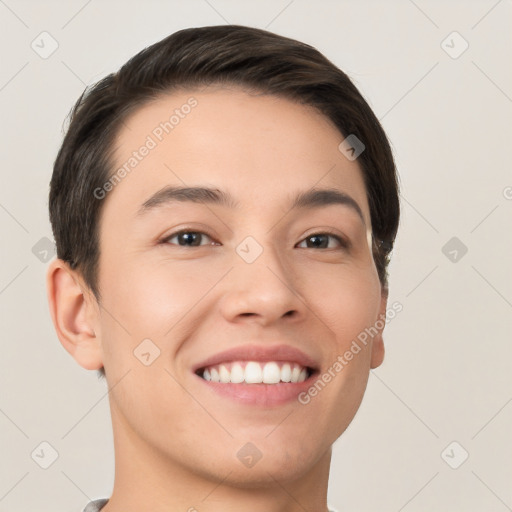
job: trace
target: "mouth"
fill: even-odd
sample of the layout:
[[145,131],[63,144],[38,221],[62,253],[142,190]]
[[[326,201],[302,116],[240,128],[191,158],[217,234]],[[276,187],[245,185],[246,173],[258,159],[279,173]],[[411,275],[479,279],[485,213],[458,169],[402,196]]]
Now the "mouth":
[[193,368],[193,373],[205,385],[207,390],[218,396],[232,400],[244,405],[272,407],[296,400],[298,395],[309,387],[320,373],[320,366],[316,361],[297,349],[289,345],[269,346],[245,345],[214,355]]
[[200,368],[194,373],[206,381],[225,384],[262,384],[275,385],[281,383],[298,383],[303,382],[310,378],[316,371],[312,367],[302,365],[294,362],[272,361],[263,362],[259,361],[232,361]]

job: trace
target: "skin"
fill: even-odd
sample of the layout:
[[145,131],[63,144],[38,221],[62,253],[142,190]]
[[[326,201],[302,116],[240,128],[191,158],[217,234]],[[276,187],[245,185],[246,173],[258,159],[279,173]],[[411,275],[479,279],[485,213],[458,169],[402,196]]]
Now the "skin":
[[[371,221],[362,172],[357,161],[349,161],[337,148],[344,138],[329,120],[311,108],[274,96],[250,94],[238,88],[210,88],[172,93],[138,109],[124,124],[116,143],[116,165],[121,166],[163,119],[193,96],[199,104],[106,196],[100,226],[101,253],[98,278],[103,302],[96,303],[79,274],[58,258],[49,265],[47,279],[50,310],[60,342],[82,368],[94,370],[105,366],[113,424],[116,472],[113,494],[103,512],[159,511],[247,511],[290,512],[327,510],[327,490],[332,444],[347,428],[361,404],[370,369],[380,366],[384,357],[382,329],[307,406],[295,400],[270,409],[241,404],[211,392],[191,371],[192,366],[225,349],[250,343],[264,345],[289,344],[309,354],[325,372],[362,332],[385,314],[387,298],[379,280],[367,239]],[[137,218],[136,213],[145,200],[165,185],[207,185],[229,191],[240,204],[239,211],[216,205],[177,202]],[[360,205],[366,224],[347,206],[333,205],[316,209],[289,211],[289,197],[312,188],[333,187],[348,194]],[[352,243],[348,251],[330,237],[328,248],[316,248],[308,237],[327,228],[335,229]],[[263,247],[263,253],[250,265],[234,250],[249,235]],[[132,352],[147,337],[160,349],[160,356],[147,367]],[[183,228],[205,234],[197,246],[185,245],[175,237],[163,244],[157,241]],[[242,464],[235,454],[248,442],[252,442],[263,456],[251,469]]]

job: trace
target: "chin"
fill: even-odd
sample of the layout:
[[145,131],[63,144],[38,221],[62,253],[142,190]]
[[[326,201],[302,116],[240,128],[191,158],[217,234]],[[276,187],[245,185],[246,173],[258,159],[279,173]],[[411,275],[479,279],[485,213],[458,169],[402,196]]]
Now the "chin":
[[[310,453],[306,453],[302,445],[291,452],[289,448],[283,446],[279,449],[271,446],[267,442],[268,448],[262,447],[259,454],[251,447],[244,452],[239,447],[234,451],[232,457],[224,457],[222,461],[210,461],[209,467],[205,469],[210,478],[214,475],[215,480],[226,477],[222,485],[229,485],[242,489],[252,489],[270,487],[275,487],[277,481],[282,484],[296,480],[310,472],[324,454],[320,448],[315,452],[313,447],[309,447]],[[256,460],[244,462],[245,453],[251,453],[256,457],[262,457]],[[217,455],[221,458],[226,452]]]

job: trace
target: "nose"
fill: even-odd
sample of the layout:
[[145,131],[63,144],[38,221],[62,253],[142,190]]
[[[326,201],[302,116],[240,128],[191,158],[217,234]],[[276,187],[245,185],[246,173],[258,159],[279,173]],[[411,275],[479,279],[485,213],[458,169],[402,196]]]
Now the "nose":
[[240,258],[235,258],[235,268],[230,272],[225,281],[220,302],[220,310],[226,320],[233,323],[250,322],[266,326],[284,319],[289,322],[296,322],[305,317],[306,307],[299,290],[295,289],[299,281],[293,268],[283,263],[274,249],[267,246],[256,260],[250,263]]

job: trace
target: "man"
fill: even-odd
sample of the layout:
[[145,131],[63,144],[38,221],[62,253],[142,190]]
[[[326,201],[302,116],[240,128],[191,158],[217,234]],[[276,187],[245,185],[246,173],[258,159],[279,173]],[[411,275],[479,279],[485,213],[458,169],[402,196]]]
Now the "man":
[[179,511],[328,511],[327,491],[332,445],[350,424],[362,401],[370,369],[381,365],[384,355],[383,337],[388,295],[387,267],[400,216],[396,170],[387,138],[373,112],[346,75],[311,46],[258,29],[232,25],[184,29],[138,53],[116,73],[108,76],[81,95],[73,111],[70,126],[55,162],[50,194],[50,215],[59,257],[48,267],[47,284],[51,315],[60,341],[81,367],[99,371],[107,379],[113,427],[116,471],[112,497],[89,503],[86,512]]

